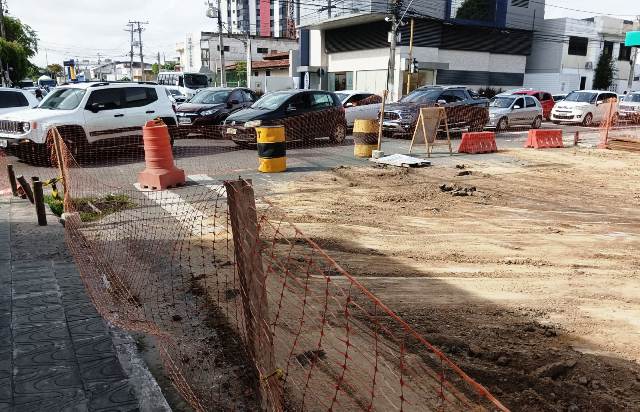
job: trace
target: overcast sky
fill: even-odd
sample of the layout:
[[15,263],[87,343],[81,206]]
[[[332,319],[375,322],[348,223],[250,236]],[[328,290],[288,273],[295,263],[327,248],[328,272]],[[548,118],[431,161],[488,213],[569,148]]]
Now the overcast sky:
[[[97,60],[98,53],[107,58],[118,59],[127,59],[126,55],[129,50],[129,34],[123,30],[129,20],[149,21],[143,36],[145,61],[156,62],[158,52],[165,53],[168,60],[176,55],[175,44],[184,40],[186,33],[211,30],[215,20],[205,18],[205,0],[110,0],[106,2],[90,2],[74,0],[57,0],[53,2],[43,2],[43,0],[7,0],[10,15],[17,17],[37,31],[40,38],[40,52],[33,62],[43,67],[47,61],[61,63],[63,59],[75,58]],[[565,17],[585,18],[597,14],[609,14],[628,19],[640,14],[640,0],[547,0],[546,18]],[[551,5],[582,10],[586,13],[551,6]],[[45,3],[52,6],[43,7]]]

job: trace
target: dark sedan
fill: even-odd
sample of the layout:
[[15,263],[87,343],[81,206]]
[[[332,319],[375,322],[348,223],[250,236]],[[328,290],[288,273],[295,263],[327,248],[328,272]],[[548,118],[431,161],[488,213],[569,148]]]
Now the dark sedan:
[[285,125],[286,141],[309,141],[326,138],[335,143],[342,143],[345,139],[347,130],[344,109],[340,100],[335,93],[324,91],[294,90],[287,90],[267,94],[249,108],[230,115],[225,122],[226,127],[224,133],[225,138],[231,139],[237,144],[243,146],[256,143],[255,127]]
[[257,99],[254,92],[245,88],[208,88],[200,91],[188,102],[178,106],[176,114],[179,126],[201,126],[220,125],[229,115],[252,105]]

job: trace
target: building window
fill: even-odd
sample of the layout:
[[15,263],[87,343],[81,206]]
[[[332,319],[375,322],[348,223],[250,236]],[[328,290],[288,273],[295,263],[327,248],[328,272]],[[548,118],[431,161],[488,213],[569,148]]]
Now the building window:
[[270,70],[266,70],[265,75],[267,76],[271,76],[271,72]]
[[511,5],[515,7],[529,8],[529,0],[512,0]]
[[614,46],[613,42],[608,41],[604,41],[603,52],[605,55],[609,56],[613,56],[613,50]]
[[632,49],[631,47],[627,47],[624,43],[621,43],[619,53],[618,60],[623,61],[630,61],[631,59],[631,53]]
[[587,56],[588,45],[589,39],[582,37],[570,36],[569,41],[569,45],[568,54],[570,55],[583,56]]
[[269,52],[268,48],[266,48],[258,47],[257,49],[257,53],[263,54],[267,54]]
[[254,71],[254,76],[258,77],[257,76],[259,75],[258,72],[259,71]]
[[[224,50],[225,52],[229,52],[230,51],[230,47],[228,46],[224,46]],[[217,49],[219,51],[220,51],[220,47],[218,44]]]

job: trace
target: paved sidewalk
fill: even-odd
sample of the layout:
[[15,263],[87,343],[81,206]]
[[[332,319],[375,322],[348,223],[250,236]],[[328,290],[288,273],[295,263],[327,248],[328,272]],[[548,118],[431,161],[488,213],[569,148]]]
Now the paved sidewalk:
[[49,226],[38,228],[33,206],[25,201],[0,197],[0,410],[31,411],[95,411],[99,410],[124,411],[140,409],[136,394],[119,361],[108,327],[96,311],[86,294],[78,273],[65,247],[63,229],[53,216],[49,215]]

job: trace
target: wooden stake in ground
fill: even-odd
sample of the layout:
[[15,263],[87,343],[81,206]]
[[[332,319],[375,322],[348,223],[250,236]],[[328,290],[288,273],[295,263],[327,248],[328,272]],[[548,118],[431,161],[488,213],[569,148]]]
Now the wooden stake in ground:
[[453,155],[447,117],[445,108],[441,107],[428,107],[426,108],[421,108],[411,143],[409,153],[411,154],[414,146],[418,141],[419,139],[423,138],[427,152],[427,156],[430,157],[434,146],[437,144],[437,135],[443,122],[447,140],[448,147],[450,155]]
[[62,181],[64,194],[62,195],[66,198],[68,191],[68,183],[66,174],[66,170],[64,162],[63,147],[63,140],[57,129],[58,128],[52,128],[52,136],[54,145],[54,149],[58,165],[59,173]]
[[383,126],[384,116],[385,106],[386,100],[388,96],[388,92],[386,89],[383,93],[383,97],[381,107],[379,118],[378,142],[377,146],[377,150],[381,150],[381,144],[383,132]]
[[283,391],[280,381],[280,374],[275,364],[273,350],[273,337],[268,325],[270,324],[266,286],[266,275],[263,267],[254,192],[250,181],[242,179],[234,181],[225,181],[230,218],[232,227],[235,259],[241,287],[241,295],[247,339],[250,353],[257,366],[261,382],[260,389],[264,410],[283,411]]

